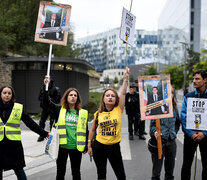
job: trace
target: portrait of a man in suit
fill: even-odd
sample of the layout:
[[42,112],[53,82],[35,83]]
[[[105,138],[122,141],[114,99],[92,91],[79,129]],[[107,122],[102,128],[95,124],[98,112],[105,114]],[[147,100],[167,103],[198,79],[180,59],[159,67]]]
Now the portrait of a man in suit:
[[[155,103],[156,105],[156,102],[160,101],[164,98],[160,95],[159,96],[158,89],[157,87],[153,87],[152,90],[152,94],[148,96],[148,98],[147,105]],[[146,112],[147,117],[148,116],[151,115],[166,114],[167,112],[165,109],[167,108],[164,106],[158,106],[160,107],[156,107]]]
[[[54,32],[42,33],[40,34],[40,38],[50,39],[51,40],[55,40],[62,41],[63,39],[63,34],[60,30],[60,32]],[[51,19],[50,20],[46,20],[44,25],[43,28],[56,27],[60,27],[60,20],[57,19],[57,15],[56,13],[52,13],[51,15]]]

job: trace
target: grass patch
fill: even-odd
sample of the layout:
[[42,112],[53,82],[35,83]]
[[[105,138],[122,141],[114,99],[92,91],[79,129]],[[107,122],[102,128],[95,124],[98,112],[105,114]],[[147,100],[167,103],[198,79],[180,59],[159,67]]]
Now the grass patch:
[[101,98],[103,93],[97,92],[90,92],[89,95],[89,103],[83,107],[84,109],[88,110],[89,115],[88,116],[88,121],[92,121],[94,117],[94,113],[98,110],[100,103]]

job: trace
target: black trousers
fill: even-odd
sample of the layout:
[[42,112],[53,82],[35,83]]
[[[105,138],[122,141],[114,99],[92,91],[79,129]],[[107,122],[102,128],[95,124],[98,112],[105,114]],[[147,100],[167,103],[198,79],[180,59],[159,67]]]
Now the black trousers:
[[56,160],[57,168],[57,173],[56,180],[64,180],[65,178],[66,168],[68,156],[68,154],[70,158],[72,177],[73,180],[81,180],[80,167],[81,165],[82,153],[76,149],[68,149],[59,147],[59,151],[57,161]]
[[50,130],[51,130],[53,123],[55,119],[53,114],[47,110],[45,109],[43,109],[41,114],[41,118],[39,122],[40,128],[41,126],[44,130],[45,127],[45,124],[48,117],[49,115],[50,117]]
[[173,174],[174,170],[175,162],[176,152],[177,146],[175,140],[168,140],[164,143],[163,144],[163,154],[162,159],[158,159],[158,155],[157,153],[153,153],[151,154],[153,166],[152,171],[152,180],[160,180],[160,176],[162,168],[163,162],[164,159],[165,176],[165,180],[173,180],[174,178]]
[[207,136],[198,143],[194,141],[193,140],[192,138],[186,135],[184,137],[183,158],[183,163],[181,171],[181,180],[190,180],[191,174],[191,168],[194,157],[194,155],[197,147],[198,145],[200,150],[201,156],[201,160],[203,169],[202,170],[202,180],[207,180],[207,148],[206,150],[207,144]]
[[96,141],[95,140],[93,147],[93,156],[97,169],[98,179],[106,179],[107,163],[107,159],[108,159],[113,169],[118,180],[126,180],[125,172],[122,158],[120,148],[120,144],[118,143],[111,145],[105,145]]
[[137,132],[138,130],[138,124],[139,118],[137,114],[130,114],[132,113],[128,114],[128,131],[130,135],[133,135],[133,132]]
[[[21,169],[13,169],[16,175],[18,180],[27,180],[27,179],[24,169],[23,168]],[[4,179],[3,178],[3,169],[0,168],[0,180]]]

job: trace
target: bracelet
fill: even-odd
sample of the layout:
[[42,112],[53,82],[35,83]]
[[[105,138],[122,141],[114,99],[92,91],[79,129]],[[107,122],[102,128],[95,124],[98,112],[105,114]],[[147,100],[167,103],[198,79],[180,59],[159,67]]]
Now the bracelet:
[[92,142],[90,141],[92,140],[88,140],[88,143]]

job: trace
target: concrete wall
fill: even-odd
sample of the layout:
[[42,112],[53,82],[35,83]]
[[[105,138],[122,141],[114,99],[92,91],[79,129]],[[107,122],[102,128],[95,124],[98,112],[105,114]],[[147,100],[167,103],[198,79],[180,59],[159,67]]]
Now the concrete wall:
[[0,87],[1,87],[5,85],[11,85],[11,77],[13,66],[14,65],[10,65],[3,63],[1,57],[0,58]]

